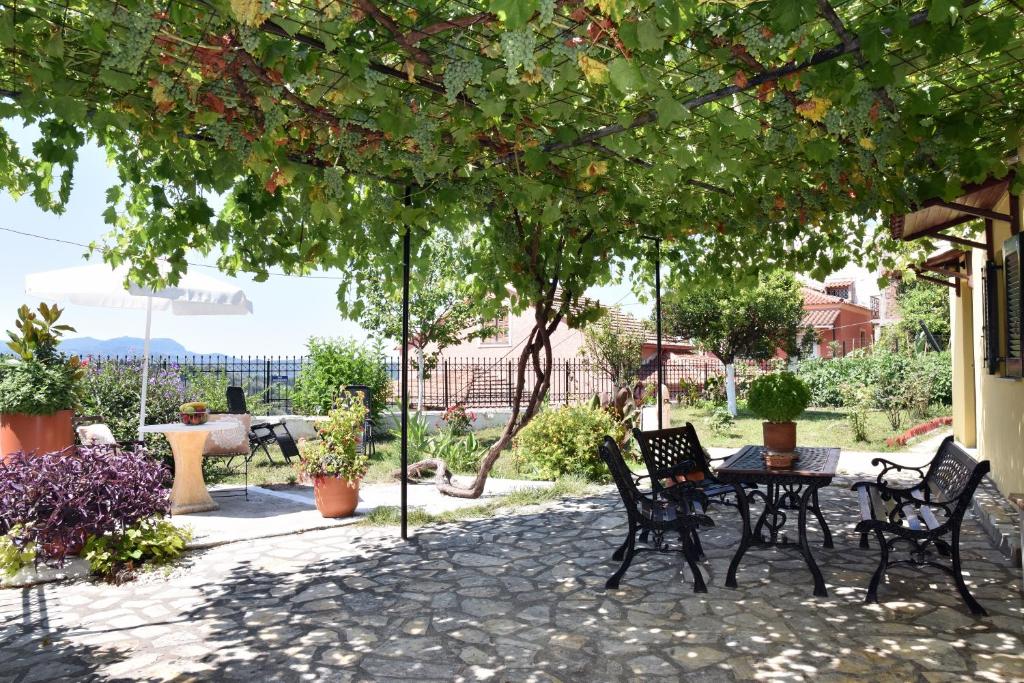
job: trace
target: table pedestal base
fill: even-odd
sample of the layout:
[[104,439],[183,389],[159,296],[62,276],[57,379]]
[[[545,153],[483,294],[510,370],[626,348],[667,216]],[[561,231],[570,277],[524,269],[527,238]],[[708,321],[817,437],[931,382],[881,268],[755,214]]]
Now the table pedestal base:
[[[736,574],[741,560],[748,548],[761,546],[797,547],[801,553],[813,578],[815,596],[828,597],[823,577],[811,552],[807,537],[806,526],[808,510],[818,518],[824,537],[823,547],[833,548],[831,533],[820,510],[817,490],[831,481],[809,483],[805,480],[799,484],[768,483],[766,493],[755,490],[749,492],[749,497],[739,484],[733,484],[737,496],[743,526],[741,543],[730,564],[726,580],[726,587],[737,588]],[[795,544],[779,541],[779,530],[785,525],[786,517],[784,510],[798,510],[798,532],[799,542]],[[752,532],[751,527],[749,501],[758,496],[764,498],[765,506]],[[767,527],[768,539],[764,538],[763,531]]]
[[217,510],[219,506],[211,497],[205,486],[202,474],[202,462],[203,452],[208,435],[206,431],[182,432],[167,432],[166,437],[171,445],[175,466],[175,474],[170,496],[171,504],[171,513],[175,515],[196,513]]

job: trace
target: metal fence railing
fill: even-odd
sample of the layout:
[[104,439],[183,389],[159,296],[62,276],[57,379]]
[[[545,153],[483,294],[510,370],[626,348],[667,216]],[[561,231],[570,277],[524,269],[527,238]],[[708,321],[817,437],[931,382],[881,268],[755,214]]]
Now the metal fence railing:
[[[178,370],[183,373],[190,372],[216,373],[226,375],[229,384],[243,387],[250,396],[258,396],[276,413],[291,413],[290,390],[307,358],[302,356],[253,356],[189,355],[185,356],[153,356],[150,360],[151,373],[163,370]],[[140,363],[140,356],[89,356],[89,362],[98,365],[114,362],[121,363]]]
[[[509,359],[454,358],[441,360],[426,378],[423,394],[425,408],[443,408],[459,402],[473,408],[501,407],[511,405],[515,392],[516,362]],[[616,388],[610,376],[581,358],[554,359],[547,401],[558,404],[586,401],[595,395],[609,394]],[[676,399],[680,394],[703,390],[710,381],[719,381],[725,374],[725,366],[714,357],[694,355],[663,362],[663,378],[671,398]],[[771,370],[771,363],[738,361],[737,376],[749,378]],[[645,383],[655,383],[657,368],[653,361],[643,365],[636,373],[636,379]],[[399,360],[389,360],[389,368],[393,381],[393,396],[400,401]],[[418,405],[418,381],[415,369],[410,368],[409,388],[412,405]],[[537,380],[531,365],[527,370],[524,398],[529,395]]]
[[[230,384],[244,387],[249,395],[258,395],[276,413],[292,413],[290,392],[301,370],[310,360],[306,356],[242,357],[191,355],[152,357],[150,363],[153,371],[169,369],[190,372],[221,373],[226,375]],[[460,402],[472,408],[492,408],[509,406],[514,398],[516,362],[509,359],[467,358],[441,358],[436,367],[427,374],[423,394],[426,409],[442,409]],[[608,394],[615,388],[610,376],[581,358],[554,359],[548,401],[557,404],[586,401],[596,394]],[[714,357],[694,355],[663,362],[663,377],[672,399],[683,393],[702,390],[710,382],[720,382],[725,373],[723,364]],[[392,386],[392,402],[400,402],[400,359],[390,357],[386,362]],[[740,378],[751,378],[770,369],[772,364],[738,361],[737,373]],[[654,383],[657,369],[653,361],[637,369],[636,378],[646,383]],[[139,362],[138,356],[100,356],[89,359],[94,364]],[[416,368],[410,367],[410,403],[417,406],[419,392]],[[528,367],[524,397],[528,396],[537,381],[532,367]]]

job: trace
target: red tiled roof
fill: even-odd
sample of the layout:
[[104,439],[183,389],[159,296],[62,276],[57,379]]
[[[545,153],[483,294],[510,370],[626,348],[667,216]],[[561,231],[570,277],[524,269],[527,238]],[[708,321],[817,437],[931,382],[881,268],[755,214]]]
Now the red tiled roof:
[[851,278],[834,278],[830,277],[825,280],[825,287],[847,287],[852,285],[855,283],[855,279]]
[[[643,343],[653,345],[657,343],[657,335],[649,324],[615,307],[604,307],[613,324],[620,329],[643,332],[645,336]],[[663,346],[683,346],[690,347],[691,345],[685,338],[672,336],[663,334],[662,340]]]
[[[634,331],[645,332],[644,345],[657,345],[657,336],[652,325],[639,319],[615,306],[606,306],[593,299],[582,297],[576,307],[578,311],[586,307],[593,306],[599,307],[605,310],[615,326],[625,330]],[[668,350],[684,348],[688,350],[693,348],[692,342],[685,338],[662,334],[662,347]],[[560,287],[556,292],[556,298],[562,298],[562,291]]]
[[803,287],[802,290],[805,305],[832,304],[839,303],[843,303],[847,300],[807,287]]
[[821,310],[812,310],[806,312],[801,324],[802,327],[811,327],[816,329],[827,328],[832,328],[839,315],[839,311],[835,309],[825,309]]

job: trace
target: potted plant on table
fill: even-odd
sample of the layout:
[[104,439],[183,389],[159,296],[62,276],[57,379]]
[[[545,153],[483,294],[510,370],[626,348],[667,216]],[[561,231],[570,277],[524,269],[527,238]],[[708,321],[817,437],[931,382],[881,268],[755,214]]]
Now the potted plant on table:
[[346,392],[337,399],[334,407],[328,412],[327,419],[316,426],[321,440],[303,443],[300,466],[304,474],[313,479],[315,503],[322,516],[329,518],[346,517],[354,512],[358,503],[358,492],[360,480],[365,476],[369,463],[362,440],[366,408],[361,398]]
[[84,375],[85,369],[79,358],[60,353],[58,349],[60,338],[65,332],[74,331],[72,327],[58,323],[62,309],[42,303],[36,312],[23,305],[18,311],[17,331],[8,331],[9,341],[7,346],[15,354],[0,360],[0,458],[15,452],[37,453],[61,451],[74,444],[73,413],[78,403],[79,382]]
[[791,372],[781,372],[761,376],[752,383],[748,393],[747,404],[751,411],[763,420],[763,437],[766,456],[769,465],[783,467],[791,465],[796,456],[796,425],[794,421],[809,405],[811,397],[810,391],[804,382]]

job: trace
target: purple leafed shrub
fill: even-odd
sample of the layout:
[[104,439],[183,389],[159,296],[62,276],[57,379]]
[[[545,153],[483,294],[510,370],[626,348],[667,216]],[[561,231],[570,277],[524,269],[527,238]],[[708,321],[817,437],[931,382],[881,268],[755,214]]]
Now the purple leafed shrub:
[[32,456],[16,453],[9,456],[6,462],[0,461],[0,535],[9,534],[18,548],[35,543],[38,559],[49,564],[62,565],[66,557],[79,551],[88,536],[121,530],[145,518],[169,512],[169,495],[165,485],[171,479],[167,468],[150,457],[144,449],[118,450],[101,446]]

